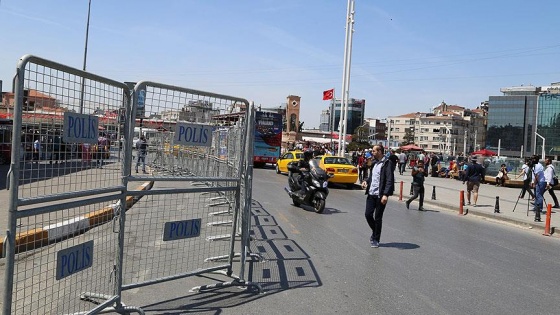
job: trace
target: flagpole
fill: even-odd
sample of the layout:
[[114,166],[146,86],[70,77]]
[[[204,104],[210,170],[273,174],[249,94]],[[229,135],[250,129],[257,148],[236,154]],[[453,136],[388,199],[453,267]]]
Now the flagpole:
[[331,121],[330,126],[331,124],[330,133],[330,137],[331,139],[330,144],[330,148],[331,152],[334,150],[333,145],[333,139],[335,116],[335,94],[335,90],[333,87],[333,94],[331,100],[331,115],[330,119]]
[[342,97],[343,113],[344,115],[342,128],[339,139],[339,146],[338,155],[343,156],[345,152],[346,142],[347,124],[349,91],[351,59],[352,45],[353,34],[354,14],[354,0],[348,0],[346,31],[345,45],[344,58]]

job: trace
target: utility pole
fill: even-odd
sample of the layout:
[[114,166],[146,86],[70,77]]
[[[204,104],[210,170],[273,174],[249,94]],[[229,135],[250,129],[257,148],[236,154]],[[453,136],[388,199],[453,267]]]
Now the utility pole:
[[351,59],[354,18],[354,0],[348,0],[348,3],[346,19],[346,29],[345,42],[343,76],[341,106],[341,129],[339,135],[339,143],[338,156],[344,156],[346,145],[347,119],[348,103],[349,95],[350,75]]

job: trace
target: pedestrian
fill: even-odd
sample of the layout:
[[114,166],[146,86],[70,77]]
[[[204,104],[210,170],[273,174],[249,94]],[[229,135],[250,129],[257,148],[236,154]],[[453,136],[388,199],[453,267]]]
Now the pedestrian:
[[394,172],[398,163],[398,157],[395,152],[394,150],[391,150],[389,154],[387,156],[388,159],[391,160],[392,164],[392,171]]
[[404,174],[406,166],[407,158],[406,154],[405,153],[401,151],[398,156],[398,162],[399,174],[402,175]]
[[147,153],[147,147],[148,145],[146,140],[145,139],[144,135],[141,135],[139,140],[136,142],[137,156],[137,160],[135,170],[137,174],[138,172],[138,168],[141,161],[142,163],[142,171],[145,175],[147,172],[146,173],[145,161]]
[[410,203],[414,200],[419,197],[419,206],[418,211],[424,211],[423,205],[425,189],[424,188],[425,173],[424,168],[424,161],[419,161],[417,166],[414,167],[411,174],[412,174],[413,181],[412,183],[414,195],[406,201],[406,208],[409,209]]
[[471,164],[468,166],[466,174],[467,180],[467,204],[471,206],[471,191],[473,195],[473,202],[474,200],[473,206],[476,207],[477,205],[478,194],[480,183],[484,181],[484,177],[485,171],[483,166],[477,163],[477,158],[472,156],[471,160]]
[[103,160],[105,156],[108,151],[108,140],[105,136],[104,133],[100,132],[99,134],[97,146],[97,154],[96,152],[97,158],[97,166],[98,168],[102,168],[103,164]]
[[505,183],[505,181],[509,179],[508,174],[507,176],[508,172],[506,166],[506,164],[501,164],[500,170],[499,170],[497,175],[495,178],[496,186],[501,186],[503,187]]
[[521,170],[516,179],[522,176],[523,176],[523,184],[521,192],[518,198],[519,199],[523,199],[525,195],[526,192],[528,192],[532,200],[535,200],[535,195],[532,190],[530,186],[531,186],[532,178],[532,159],[530,158],[526,158],[524,163],[521,168]]
[[544,193],[546,188],[546,180],[544,174],[544,169],[543,165],[539,163],[539,157],[535,155],[532,157],[533,169],[533,181],[532,185],[535,189],[535,194],[536,196],[534,204],[534,209],[535,213],[534,222],[541,222],[540,215],[543,208],[544,197]]
[[367,174],[367,162],[364,154],[360,152],[359,154],[358,152],[358,167],[359,181],[361,182],[368,176],[364,174]]
[[379,247],[380,238],[382,229],[382,220],[384,211],[389,197],[393,194],[394,186],[394,176],[392,162],[388,159],[384,157],[384,148],[380,145],[374,145],[372,150],[373,158],[372,166],[369,171],[369,176],[366,180],[362,182],[362,188],[366,189],[365,194],[367,195],[365,213],[366,220],[372,232],[370,239],[370,243],[371,247],[375,248]]
[[39,137],[34,141],[33,146],[33,160],[34,158],[37,162],[40,160],[41,156],[41,142]]
[[558,200],[554,192],[554,186],[557,185],[557,180],[555,184],[554,179],[555,178],[556,178],[555,172],[555,168],[552,164],[552,160],[550,158],[546,158],[545,161],[546,168],[544,172],[544,174],[546,181],[546,190],[548,191],[554,202],[553,208],[560,208],[560,206],[558,202]]

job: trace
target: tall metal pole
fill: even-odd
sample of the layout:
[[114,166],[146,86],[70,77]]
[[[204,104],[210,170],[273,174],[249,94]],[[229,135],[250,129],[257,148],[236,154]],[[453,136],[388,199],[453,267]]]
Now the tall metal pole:
[[347,119],[350,73],[353,30],[354,18],[354,0],[348,0],[346,27],[345,49],[344,54],[344,62],[343,75],[342,92],[341,115],[343,115],[340,135],[339,140],[339,146],[338,155],[341,156],[344,154],[346,145]]
[[[85,45],[84,52],[83,67],[83,71],[86,71],[87,57],[88,42],[89,34],[90,14],[91,6],[91,0],[89,0],[88,3],[88,8],[87,21],[86,28]],[[84,101],[84,97],[85,81],[83,77],[81,80],[81,85],[80,106],[80,113],[83,113]]]

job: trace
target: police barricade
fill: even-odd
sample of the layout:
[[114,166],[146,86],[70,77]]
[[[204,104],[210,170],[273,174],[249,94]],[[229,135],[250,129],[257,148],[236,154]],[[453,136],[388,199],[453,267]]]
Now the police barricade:
[[[125,84],[34,56],[27,55],[20,59],[14,83],[15,103],[13,118],[13,148],[32,148],[32,154],[20,154],[18,149],[13,149],[9,177],[9,225],[4,244],[6,261],[3,314],[61,314],[107,310],[111,306],[123,307],[120,301],[118,260],[119,254],[119,224],[102,224],[114,220],[118,221],[122,208],[126,203],[127,184],[125,175],[130,171],[123,168],[123,161],[110,147],[111,140],[118,139],[128,140],[127,123],[119,118],[118,112],[130,111],[130,90]],[[97,297],[97,306],[83,300],[82,291]],[[83,152],[83,147],[95,149]]]
[[[211,285],[254,285],[233,274],[233,268],[235,248],[247,248],[249,244],[238,244],[246,238],[235,238],[240,218],[248,218],[241,213],[250,210],[241,208],[240,197],[251,193],[246,192],[247,186],[240,184],[248,170],[246,161],[251,159],[243,148],[247,145],[247,110],[250,104],[244,99],[146,81],[141,81],[135,85],[133,112],[136,127],[158,128],[164,132],[174,133],[172,137],[167,137],[169,150],[163,150],[157,157],[151,160],[149,174],[129,176],[129,181],[143,181],[147,178],[155,183],[150,191],[128,193],[132,195],[145,196],[126,214],[123,253],[123,276],[122,291],[162,282],[212,272],[221,272],[231,277],[231,281]],[[219,131],[226,135],[239,134],[236,142],[218,138]],[[228,238],[217,240],[213,237],[230,234]],[[225,260],[208,259],[226,256]],[[239,268],[245,269],[243,260]]]

